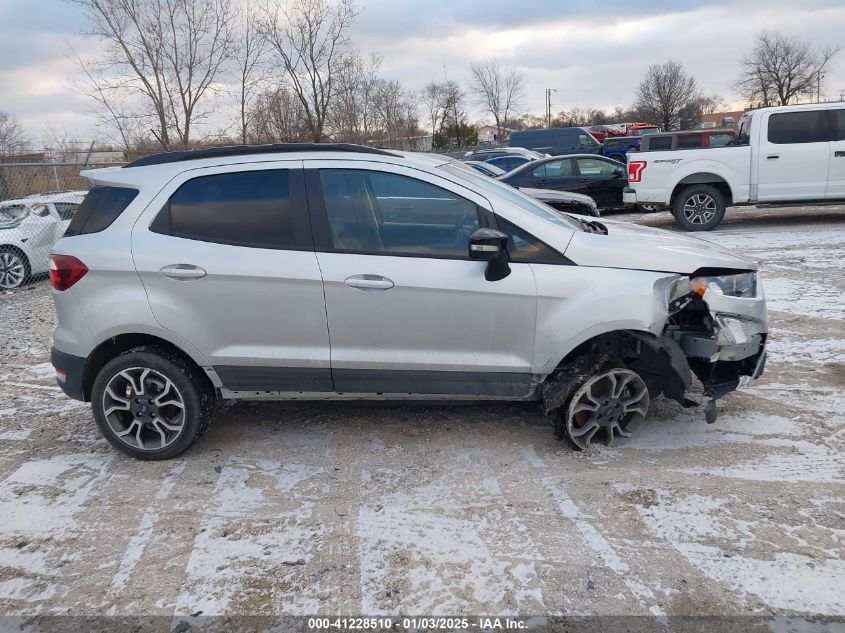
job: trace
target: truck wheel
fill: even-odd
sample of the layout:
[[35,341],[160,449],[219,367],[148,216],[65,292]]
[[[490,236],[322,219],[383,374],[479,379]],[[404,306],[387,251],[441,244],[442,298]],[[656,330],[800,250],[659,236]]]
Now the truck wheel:
[[711,185],[702,184],[687,187],[677,196],[673,204],[672,212],[678,224],[687,231],[706,231],[715,228],[723,219],[726,208],[724,197],[720,191]]
[[123,353],[106,363],[97,375],[92,388],[91,401],[95,420],[102,434],[114,447],[128,455],[143,460],[160,460],[172,458],[187,450],[208,428],[214,403],[213,392],[206,378],[191,364],[179,355],[165,349],[153,347],[139,347]]
[[634,433],[647,414],[650,402],[649,392],[646,383],[638,373],[626,367],[620,361],[614,361],[586,375],[579,376],[577,388],[564,406],[559,409],[555,433],[577,450],[585,450],[594,445],[610,446],[622,443]]

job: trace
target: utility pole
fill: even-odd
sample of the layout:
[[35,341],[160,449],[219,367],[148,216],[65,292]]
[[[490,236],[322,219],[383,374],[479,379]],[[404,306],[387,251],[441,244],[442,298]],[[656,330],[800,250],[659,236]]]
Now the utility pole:
[[551,128],[551,92],[557,92],[557,89],[547,88],[545,92],[547,128]]

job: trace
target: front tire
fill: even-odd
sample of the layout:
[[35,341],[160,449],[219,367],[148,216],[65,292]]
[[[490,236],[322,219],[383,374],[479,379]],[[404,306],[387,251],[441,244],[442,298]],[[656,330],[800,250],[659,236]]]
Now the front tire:
[[701,184],[688,187],[677,196],[673,204],[673,214],[677,223],[686,231],[708,231],[719,225],[725,215],[726,205],[722,192],[710,185]]
[[558,412],[556,434],[577,450],[585,450],[597,445],[610,447],[624,443],[638,428],[647,414],[650,403],[649,391],[645,382],[639,374],[617,361],[606,364],[589,373],[580,375],[572,395]]
[[162,460],[172,458],[182,453],[195,443],[207,429],[210,423],[214,400],[210,384],[195,366],[178,354],[164,348],[140,347],[123,353],[105,364],[97,375],[92,388],[91,401],[95,420],[100,431],[110,444],[125,454],[141,460]]

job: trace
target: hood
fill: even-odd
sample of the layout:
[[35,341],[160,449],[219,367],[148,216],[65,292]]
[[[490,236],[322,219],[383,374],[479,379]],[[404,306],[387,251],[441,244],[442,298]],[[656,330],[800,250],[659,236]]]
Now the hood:
[[566,257],[578,265],[681,273],[690,274],[701,268],[721,268],[745,270],[757,270],[756,263],[716,244],[675,232],[616,221],[606,221],[602,218],[601,223],[607,227],[607,235],[576,231],[565,252]]
[[541,201],[545,201],[550,200],[564,202],[575,202],[591,207],[596,207],[595,201],[589,196],[572,192],[555,190],[541,189],[522,187],[518,187],[519,191]]

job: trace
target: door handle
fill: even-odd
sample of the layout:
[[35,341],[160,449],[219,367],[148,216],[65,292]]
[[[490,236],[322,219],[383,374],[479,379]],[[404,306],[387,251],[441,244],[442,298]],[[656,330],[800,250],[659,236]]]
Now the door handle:
[[835,157],[845,157],[845,151],[835,151],[834,154]]
[[779,157],[779,155],[768,155],[766,156],[767,160],[778,159]]
[[202,278],[207,274],[205,270],[200,267],[188,264],[171,264],[160,269],[160,274],[171,279],[183,281],[188,281]]
[[344,283],[351,288],[368,291],[379,290],[388,290],[394,287],[394,282],[387,278],[378,275],[366,274],[354,275],[345,279]]

